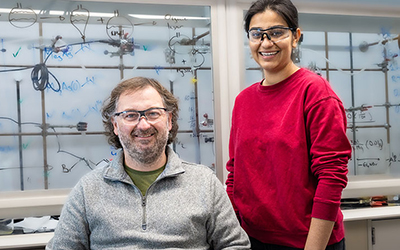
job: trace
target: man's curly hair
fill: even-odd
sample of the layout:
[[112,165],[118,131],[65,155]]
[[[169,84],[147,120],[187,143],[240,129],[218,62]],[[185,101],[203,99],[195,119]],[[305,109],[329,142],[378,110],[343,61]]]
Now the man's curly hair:
[[116,111],[116,106],[120,96],[123,94],[136,91],[145,88],[149,86],[154,88],[160,95],[163,101],[163,103],[168,112],[172,112],[172,128],[169,133],[167,144],[172,143],[175,139],[177,134],[178,128],[178,101],[176,97],[156,80],[154,79],[142,77],[135,77],[123,81],[118,84],[112,91],[110,96],[106,100],[102,108],[103,125],[105,129],[106,135],[109,144],[116,148],[122,148],[122,146],[118,136],[114,133],[114,129],[112,121],[113,116]]

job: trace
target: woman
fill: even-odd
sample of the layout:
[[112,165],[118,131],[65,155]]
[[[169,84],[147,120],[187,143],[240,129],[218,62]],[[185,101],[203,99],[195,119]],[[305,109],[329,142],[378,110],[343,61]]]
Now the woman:
[[347,164],[351,154],[351,147],[346,135],[346,118],[343,105],[326,80],[310,71],[295,65],[291,59],[292,51],[298,44],[301,34],[298,24],[298,15],[297,10],[290,0],[257,0],[250,8],[245,17],[245,30],[248,34],[251,53],[255,61],[262,67],[265,78],[242,91],[236,99],[232,117],[232,124],[229,148],[231,157],[227,163],[228,177],[226,182],[227,190],[242,226],[251,238],[252,249],[344,249],[344,237],[343,218],[340,208],[341,193],[347,182]]

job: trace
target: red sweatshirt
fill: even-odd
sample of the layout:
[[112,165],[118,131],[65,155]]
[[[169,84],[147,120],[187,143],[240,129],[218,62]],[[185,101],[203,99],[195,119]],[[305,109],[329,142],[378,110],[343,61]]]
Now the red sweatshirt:
[[249,235],[265,243],[275,244],[299,248],[304,248],[312,217],[336,222],[328,244],[336,243],[344,238],[343,218],[340,207],[341,194],[347,183],[347,164],[351,154],[351,146],[346,135],[346,117],[342,103],[325,79],[305,69],[300,69],[283,81],[271,86],[263,86],[257,83],[243,90],[236,98],[232,119],[229,150],[230,158],[227,163],[228,177],[226,182],[228,193],[243,227]]

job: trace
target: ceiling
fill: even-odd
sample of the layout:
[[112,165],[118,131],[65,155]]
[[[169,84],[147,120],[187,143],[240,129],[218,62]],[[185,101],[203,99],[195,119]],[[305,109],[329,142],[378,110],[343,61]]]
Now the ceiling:
[[384,5],[396,5],[400,6],[400,1],[398,0],[380,0],[379,2],[376,0],[293,0],[294,4],[296,2],[305,2],[324,3],[344,3],[363,4],[370,4],[377,5],[375,4]]
[[294,4],[299,8],[299,12],[309,13],[332,14],[357,15],[366,16],[398,17],[400,17],[400,0],[292,0]]
[[300,25],[308,30],[322,30],[331,31],[354,32],[358,32],[379,33],[383,30],[388,30],[394,33],[400,33],[400,0],[292,0],[298,9],[300,14]]

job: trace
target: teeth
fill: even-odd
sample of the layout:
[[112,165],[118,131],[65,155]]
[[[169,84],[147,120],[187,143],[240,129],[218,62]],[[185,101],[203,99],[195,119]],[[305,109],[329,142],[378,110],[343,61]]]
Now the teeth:
[[152,134],[143,135],[145,134],[141,135],[137,135],[135,136],[142,137],[150,137]]
[[271,56],[276,54],[279,52],[272,52],[268,53],[260,52],[261,55],[266,56]]

